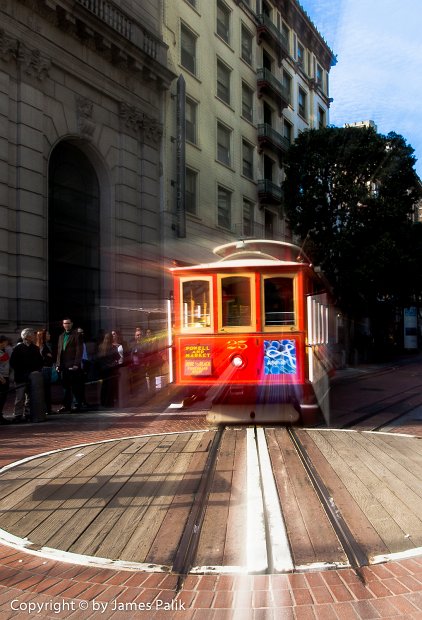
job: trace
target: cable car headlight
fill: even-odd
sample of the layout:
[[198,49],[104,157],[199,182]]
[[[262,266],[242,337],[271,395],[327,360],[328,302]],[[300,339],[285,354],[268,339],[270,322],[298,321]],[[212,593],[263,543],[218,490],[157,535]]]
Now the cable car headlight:
[[246,361],[245,360],[241,355],[237,354],[231,358],[231,363],[234,367],[238,369],[242,368],[246,365]]

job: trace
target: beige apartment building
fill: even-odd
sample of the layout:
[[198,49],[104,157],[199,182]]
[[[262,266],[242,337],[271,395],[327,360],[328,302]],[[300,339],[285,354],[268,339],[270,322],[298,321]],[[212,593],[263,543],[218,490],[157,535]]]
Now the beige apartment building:
[[329,71],[335,60],[332,52],[297,0],[164,0],[162,37],[168,46],[170,68],[179,77],[172,84],[166,101],[164,139],[165,174],[164,206],[166,238],[165,254],[168,259],[185,262],[203,261],[212,258],[211,248],[236,238],[254,237],[289,239],[290,235],[283,217],[283,199],[281,185],[283,178],[283,157],[290,144],[301,131],[327,125],[329,113]]

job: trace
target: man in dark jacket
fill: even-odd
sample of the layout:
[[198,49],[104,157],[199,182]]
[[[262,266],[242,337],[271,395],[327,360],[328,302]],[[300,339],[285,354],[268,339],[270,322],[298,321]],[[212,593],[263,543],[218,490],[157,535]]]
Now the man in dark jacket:
[[67,413],[72,411],[72,396],[75,396],[76,406],[75,411],[80,411],[83,404],[83,380],[81,368],[82,364],[83,346],[82,336],[77,330],[73,330],[73,321],[66,317],[63,321],[64,332],[59,336],[56,366],[58,372],[61,372],[64,392],[63,405],[58,411],[62,413]]
[[16,391],[14,413],[14,422],[19,423],[24,421],[24,410],[26,407],[29,412],[30,391],[29,386],[29,377],[32,372],[41,371],[43,364],[43,360],[39,349],[34,343],[35,333],[33,329],[27,328],[21,331],[22,342],[16,345],[10,357],[10,366],[14,372],[14,379],[16,386]]

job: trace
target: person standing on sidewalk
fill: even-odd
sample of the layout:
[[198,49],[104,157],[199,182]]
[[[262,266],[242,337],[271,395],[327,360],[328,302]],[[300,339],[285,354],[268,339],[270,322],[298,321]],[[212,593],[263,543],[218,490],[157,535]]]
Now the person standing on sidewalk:
[[83,379],[81,369],[82,364],[83,346],[82,336],[77,330],[73,330],[73,321],[69,318],[65,318],[63,321],[64,332],[59,336],[58,343],[56,366],[57,371],[61,373],[64,393],[63,402],[63,406],[57,411],[60,413],[70,413],[72,410],[72,401],[74,395],[76,404],[74,411],[80,411],[83,404]]
[[81,377],[81,382],[80,386],[81,392],[81,398],[79,406],[80,410],[86,411],[89,409],[88,405],[86,401],[86,392],[85,387],[87,380],[90,363],[84,336],[84,329],[78,326],[77,331],[82,341],[82,355],[80,375]]
[[[10,366],[14,372],[14,377],[16,388],[16,392],[14,414],[14,422],[19,423],[25,421],[25,408],[29,410],[29,406],[31,396],[30,391],[30,374],[33,372],[40,372],[43,365],[43,360],[38,347],[34,344],[35,334],[34,330],[30,328],[25,328],[21,333],[22,342],[16,345],[10,357]],[[26,416],[29,417],[29,411]]]
[[122,337],[120,331],[116,330],[111,330],[112,340],[112,344],[119,353],[119,366],[123,366],[126,360],[127,354],[127,346]]
[[44,392],[46,408],[46,413],[50,415],[52,414],[51,405],[51,394],[52,372],[53,363],[54,363],[52,350],[50,342],[50,334],[46,328],[37,332],[36,343],[43,359],[43,365],[42,372],[44,383]]
[[98,354],[98,361],[100,373],[100,377],[102,381],[101,388],[101,405],[105,407],[113,407],[118,397],[118,387],[119,365],[120,356],[117,348],[113,346],[111,333],[107,332],[104,337],[103,342],[99,345]]
[[138,326],[135,330],[134,340],[131,344],[130,349],[130,383],[132,395],[138,394],[146,388],[146,376],[145,353],[145,341],[143,329]]
[[155,393],[156,389],[156,379],[161,373],[162,360],[159,345],[159,337],[153,333],[151,329],[147,329],[145,336],[145,344],[144,348],[145,352],[146,374],[146,378],[147,388],[150,393]]
[[3,409],[8,396],[9,386],[10,358],[8,347],[8,338],[4,335],[0,335],[0,424],[10,424],[11,421],[3,417]]

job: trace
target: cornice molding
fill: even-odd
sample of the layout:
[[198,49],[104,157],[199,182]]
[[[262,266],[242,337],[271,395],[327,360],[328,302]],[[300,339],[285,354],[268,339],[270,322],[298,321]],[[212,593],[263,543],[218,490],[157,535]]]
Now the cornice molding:
[[299,37],[307,47],[313,51],[326,70],[329,71],[331,66],[336,63],[334,54],[326,42],[313,23],[311,19],[296,0],[276,0],[280,10],[284,12],[289,22],[289,26],[293,27]]
[[100,55],[112,64],[141,78],[149,79],[152,73],[159,89],[168,89],[171,83],[176,76],[167,66],[167,47],[160,37],[127,15],[111,0],[98,0],[94,3],[87,0],[22,0],[15,0],[26,6],[54,26],[65,32]]

